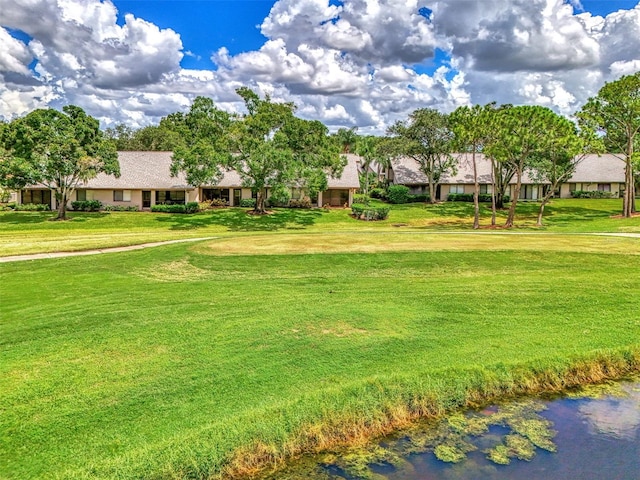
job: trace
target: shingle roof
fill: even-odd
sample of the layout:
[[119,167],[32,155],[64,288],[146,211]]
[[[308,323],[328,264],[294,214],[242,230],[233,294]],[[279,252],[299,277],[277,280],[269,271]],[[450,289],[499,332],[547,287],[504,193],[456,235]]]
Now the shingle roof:
[[347,162],[340,177],[336,178],[329,176],[328,183],[329,188],[359,188],[360,186],[357,161],[359,157],[353,154],[346,154]]
[[[611,183],[624,182],[624,162],[612,154],[588,155],[577,165],[575,174],[567,181],[571,183]],[[428,183],[426,176],[420,171],[418,163],[410,157],[404,157],[392,160],[392,167],[394,174],[394,182],[398,184],[413,185],[420,185]],[[456,175],[445,175],[441,180],[441,184],[469,184],[474,182],[473,173],[472,155],[468,153],[453,154],[458,160],[457,171]],[[476,161],[478,173],[479,183],[491,183],[491,162],[482,154],[476,154]],[[525,171],[522,181],[526,184],[535,183]],[[511,183],[516,183],[514,178]]]
[[[180,173],[177,177],[171,177],[170,170],[172,152],[138,151],[119,151],[118,156],[121,173],[119,178],[104,174],[100,174],[95,178],[88,181],[83,187],[97,189],[192,189],[195,187],[188,185],[184,174]],[[330,188],[359,188],[359,181],[356,161],[358,157],[354,155],[346,155],[348,162],[344,169],[341,177],[337,178],[329,177],[328,182]],[[242,181],[239,174],[234,170],[225,170],[221,179],[214,187],[228,188],[233,187],[238,188],[242,186]]]
[[172,152],[128,151],[122,151],[118,153],[121,175],[118,179],[110,175],[101,174],[87,182],[86,188],[100,189],[193,189],[187,184],[184,174],[180,174],[176,177],[171,177],[170,170]]
[[574,174],[567,183],[625,183],[625,162],[618,157],[612,154],[604,154],[600,156],[596,155],[587,155],[578,165]]

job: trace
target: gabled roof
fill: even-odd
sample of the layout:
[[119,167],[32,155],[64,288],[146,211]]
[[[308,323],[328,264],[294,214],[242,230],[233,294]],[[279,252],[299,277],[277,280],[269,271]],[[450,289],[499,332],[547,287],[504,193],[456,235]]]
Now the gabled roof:
[[[184,174],[180,173],[175,177],[171,177],[170,170],[172,152],[142,151],[121,151],[117,153],[120,165],[121,175],[118,179],[110,175],[102,174],[84,184],[80,188],[103,189],[142,189],[151,190],[192,189],[196,187],[188,185]],[[348,161],[341,176],[337,178],[329,177],[328,182],[329,188],[359,188],[359,180],[357,166],[357,155],[346,155]],[[237,171],[233,170],[225,170],[221,179],[216,185],[211,185],[212,188],[238,188],[242,187],[242,181]]]
[[329,176],[328,183],[329,188],[360,188],[357,160],[360,158],[356,155],[352,154],[346,154],[347,162],[340,177],[336,178]]
[[184,174],[180,174],[176,177],[171,177],[170,170],[172,152],[140,151],[121,151],[117,153],[120,166],[121,176],[117,178],[102,173],[95,178],[90,180],[85,184],[85,188],[100,189],[144,189],[148,190],[193,189],[187,183]]
[[599,155],[588,155],[579,163],[573,176],[569,179],[567,183],[625,183],[625,162],[618,156],[611,154],[605,154]]
[[[392,160],[392,167],[394,175],[394,182],[398,184],[411,185],[416,185],[429,184],[426,175],[420,170],[418,162],[409,157],[401,157],[396,159]],[[452,155],[457,159],[456,175],[443,175],[440,183],[447,184],[457,184],[474,183],[473,172],[473,163],[472,154],[468,153],[457,153]],[[489,160],[485,158],[483,154],[476,154],[476,161],[478,177],[480,183],[491,183],[491,164]]]
[[[566,183],[624,183],[624,161],[612,154],[604,154],[600,156],[595,154],[586,156],[577,166],[575,173]],[[420,170],[418,162],[409,157],[404,157],[392,160],[392,166],[395,184],[414,185],[421,185],[429,183],[426,177]],[[470,184],[474,182],[472,157],[471,153],[457,153],[452,155],[458,159],[456,175],[444,175],[440,183],[445,184]],[[491,161],[482,154],[476,154],[476,160],[479,183],[491,184]],[[535,183],[525,170],[522,181],[526,184],[531,184]],[[510,183],[516,183],[514,178]]]

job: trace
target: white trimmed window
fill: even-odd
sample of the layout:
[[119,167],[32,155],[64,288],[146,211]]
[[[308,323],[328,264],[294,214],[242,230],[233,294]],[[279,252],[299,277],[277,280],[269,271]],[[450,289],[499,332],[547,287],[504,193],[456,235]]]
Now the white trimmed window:
[[463,194],[464,192],[464,185],[460,184],[451,184],[449,188],[449,193],[454,194]]

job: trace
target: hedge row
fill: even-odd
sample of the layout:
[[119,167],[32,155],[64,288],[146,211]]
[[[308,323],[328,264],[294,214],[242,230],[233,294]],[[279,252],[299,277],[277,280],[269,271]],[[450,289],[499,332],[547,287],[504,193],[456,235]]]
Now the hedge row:
[[[464,193],[462,194],[448,194],[447,201],[460,202],[474,202],[474,193]],[[478,197],[479,202],[488,203],[492,202],[492,194],[484,194],[480,193]],[[504,202],[509,202],[510,200],[509,194],[502,197]]]
[[571,192],[572,198],[612,198],[613,196],[612,192],[608,191],[601,191],[597,190],[591,191],[576,190]]
[[352,208],[352,213],[355,218],[362,220],[370,221],[381,220],[385,220],[388,216],[391,207],[374,207],[362,204],[353,204],[351,208]]
[[189,202],[186,204],[157,204],[151,206],[151,212],[168,213],[194,213],[198,211],[199,207],[198,202]]
[[103,206],[102,202],[98,200],[87,200],[83,201],[75,201],[71,202],[71,208],[75,211],[86,211],[90,212],[95,211],[99,211]]
[[47,204],[31,204],[33,203],[22,204],[10,203],[6,205],[6,208],[16,211],[49,211],[51,207]]

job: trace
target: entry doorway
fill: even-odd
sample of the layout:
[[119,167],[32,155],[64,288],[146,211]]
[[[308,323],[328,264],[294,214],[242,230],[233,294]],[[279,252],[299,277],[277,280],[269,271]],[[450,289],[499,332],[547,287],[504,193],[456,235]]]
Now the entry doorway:
[[150,208],[151,206],[151,191],[142,191],[142,208]]

